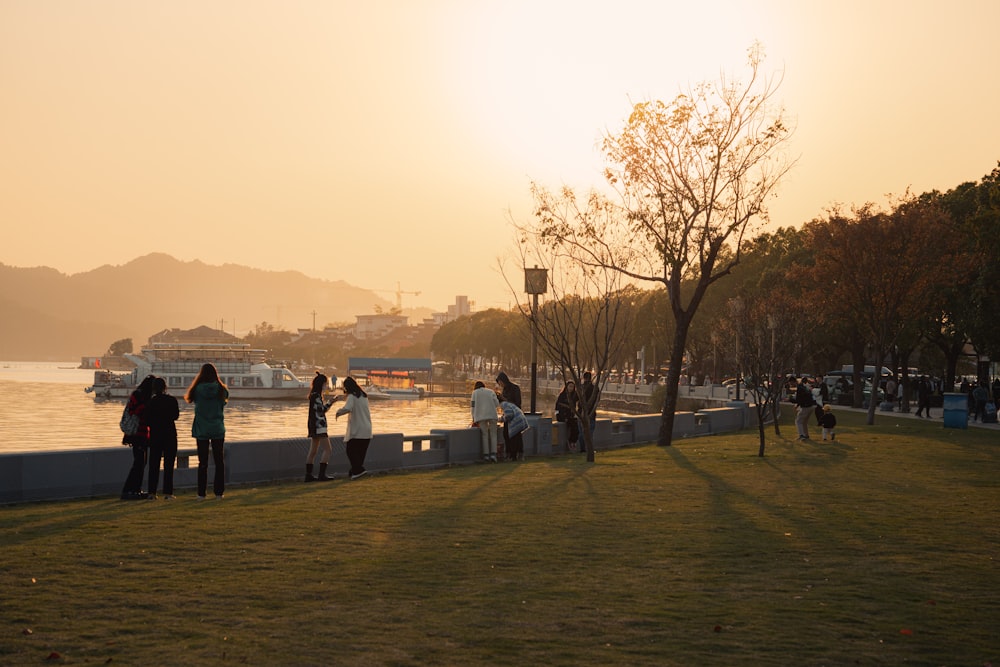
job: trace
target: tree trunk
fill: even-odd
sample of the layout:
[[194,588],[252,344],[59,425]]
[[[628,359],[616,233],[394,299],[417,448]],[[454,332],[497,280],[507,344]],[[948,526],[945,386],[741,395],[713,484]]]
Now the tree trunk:
[[674,338],[671,350],[664,403],[661,416],[661,423],[658,444],[662,446],[671,446],[673,429],[679,393],[679,379],[684,359],[684,352],[689,324],[684,318],[677,318]]
[[766,440],[765,435],[764,422],[761,418],[766,411],[766,405],[764,411],[758,410],[758,420],[759,442],[759,446],[758,457],[764,457],[765,447],[765,442]]

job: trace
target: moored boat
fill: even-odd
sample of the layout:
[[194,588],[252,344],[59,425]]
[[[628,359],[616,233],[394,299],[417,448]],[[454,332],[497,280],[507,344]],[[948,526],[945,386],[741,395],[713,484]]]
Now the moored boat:
[[132,372],[117,372],[106,370],[95,370],[93,384],[85,389],[97,399],[112,398],[127,398],[143,379],[150,374],[164,378],[171,393],[180,397],[190,385],[204,363],[212,363],[229,389],[231,399],[280,400],[293,399],[304,400],[309,391],[309,384],[299,378],[288,368],[271,366],[264,361],[265,351],[251,348],[247,343],[226,342],[222,343],[151,343],[142,349],[140,354],[124,355],[136,365]]

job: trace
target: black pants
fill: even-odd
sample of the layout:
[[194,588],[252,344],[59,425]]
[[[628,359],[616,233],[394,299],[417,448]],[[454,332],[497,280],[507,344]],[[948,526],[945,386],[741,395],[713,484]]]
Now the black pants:
[[580,435],[579,422],[576,417],[571,417],[565,421],[567,428],[567,439],[569,443],[577,443]]
[[129,494],[136,494],[142,492],[142,485],[147,454],[147,448],[146,444],[138,445],[135,444],[131,446],[133,460],[132,464],[122,489],[122,496]]
[[164,443],[155,443],[151,442],[149,450],[148,473],[148,490],[151,495],[157,494],[161,458],[163,462],[163,493],[167,495],[174,495],[173,478],[178,448],[176,441]]
[[350,469],[349,474],[353,476],[361,473],[365,471],[364,464],[370,441],[370,439],[351,439],[345,443],[345,451],[350,464]]
[[213,489],[216,496],[224,495],[225,479],[224,446],[224,438],[214,438],[210,440],[197,439],[198,465],[198,496],[202,497],[206,496],[207,484],[208,460],[209,445],[211,444],[211,449],[215,471],[214,470]]
[[504,441],[506,460],[523,460],[523,453],[524,449],[522,433],[512,436],[509,433],[508,427],[505,421],[503,428]]

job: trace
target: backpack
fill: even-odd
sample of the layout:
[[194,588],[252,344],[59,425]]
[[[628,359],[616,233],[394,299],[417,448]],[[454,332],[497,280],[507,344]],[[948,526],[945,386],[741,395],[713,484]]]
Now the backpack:
[[121,417],[119,426],[122,432],[127,436],[135,435],[138,431],[139,425],[139,415],[131,412],[127,403]]

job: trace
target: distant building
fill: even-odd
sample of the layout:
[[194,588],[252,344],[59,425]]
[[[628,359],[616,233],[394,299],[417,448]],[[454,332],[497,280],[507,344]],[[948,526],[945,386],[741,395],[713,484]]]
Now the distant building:
[[471,314],[474,302],[470,301],[467,296],[455,296],[455,304],[448,306],[447,312],[433,313],[431,319],[435,325],[440,326],[444,324],[458,319],[463,316]]
[[380,338],[397,329],[407,326],[409,318],[403,315],[389,314],[383,313],[370,315],[357,315],[354,330],[355,337],[360,340]]

